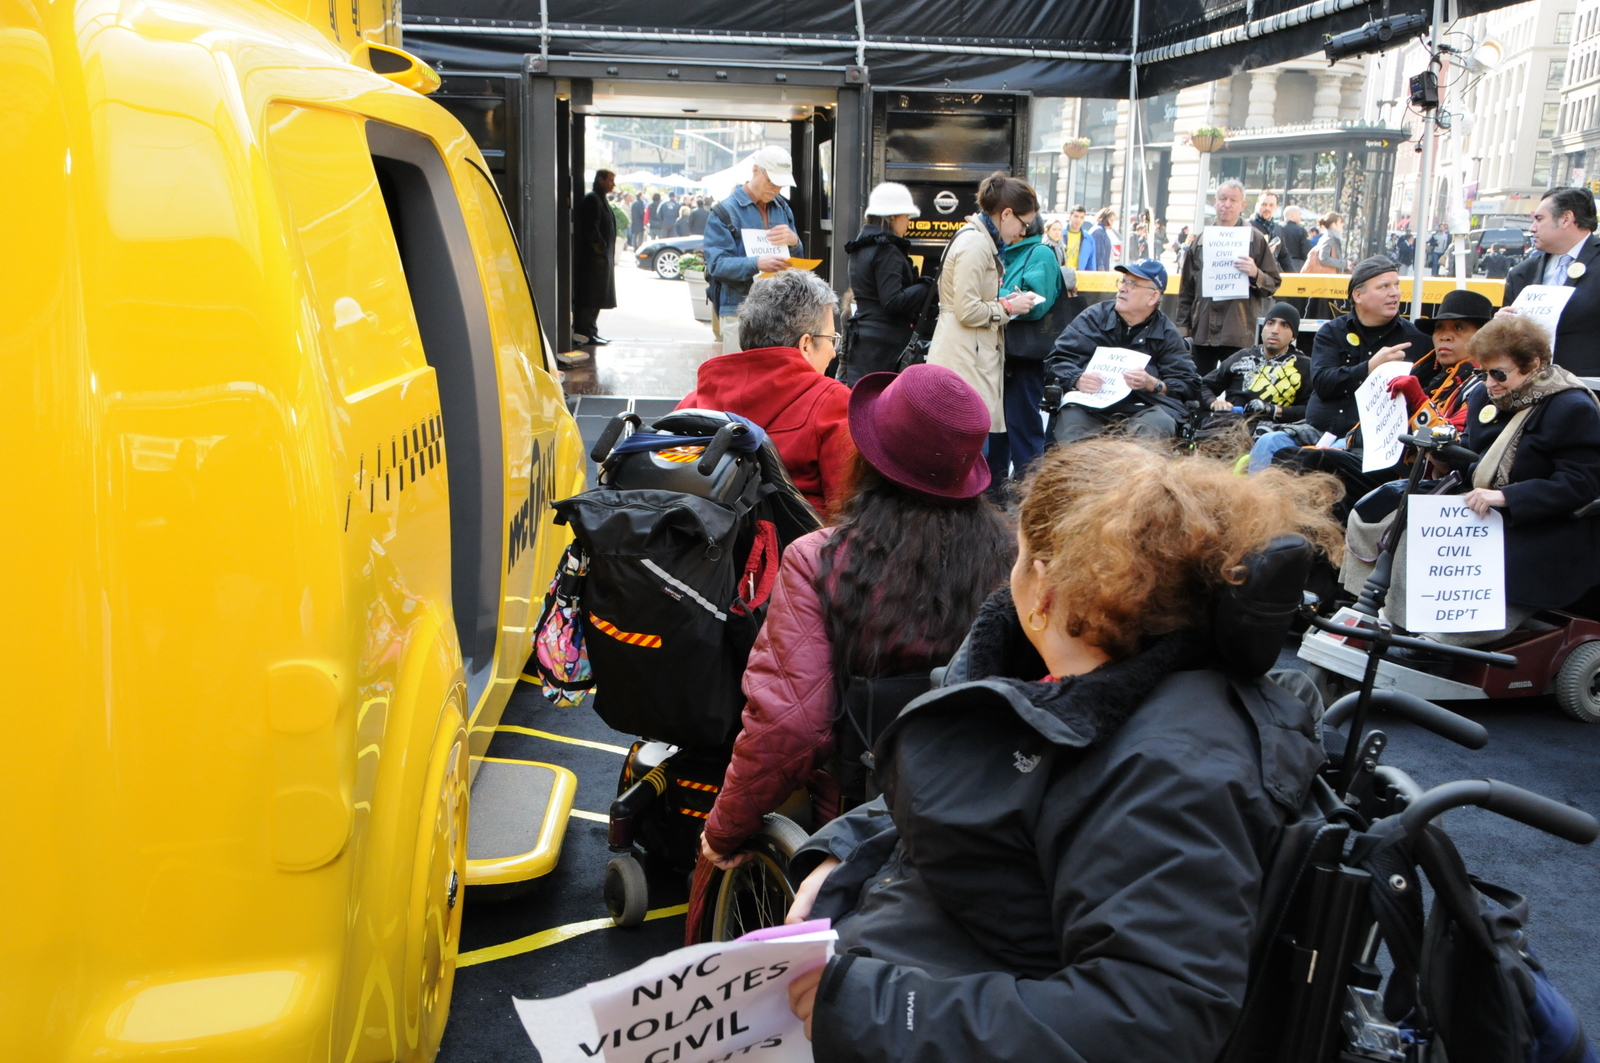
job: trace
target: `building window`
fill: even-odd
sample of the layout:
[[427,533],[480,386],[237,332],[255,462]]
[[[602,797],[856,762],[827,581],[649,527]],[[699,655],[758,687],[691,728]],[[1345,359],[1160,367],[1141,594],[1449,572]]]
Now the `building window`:
[[1556,133],[1559,122],[1561,105],[1558,101],[1544,104],[1542,120],[1539,137],[1550,137]]
[[1543,187],[1548,185],[1551,166],[1551,151],[1538,151],[1535,157],[1532,178],[1532,183],[1536,186]]
[[1573,13],[1569,12],[1564,12],[1557,15],[1555,44],[1566,44],[1571,42]]
[[1557,90],[1561,88],[1565,76],[1567,61],[1563,59],[1554,60],[1550,63],[1546,86],[1547,90]]

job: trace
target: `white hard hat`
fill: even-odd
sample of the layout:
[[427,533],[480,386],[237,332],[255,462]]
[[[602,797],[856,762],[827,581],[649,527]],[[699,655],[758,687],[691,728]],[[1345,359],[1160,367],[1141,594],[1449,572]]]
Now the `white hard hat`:
[[772,182],[781,187],[789,187],[795,184],[792,159],[789,152],[781,147],[769,144],[757,151],[753,157],[753,164],[764,171]]
[[909,189],[901,183],[885,182],[878,185],[871,190],[866,211],[866,215],[878,217],[891,217],[902,213],[916,219],[921,213],[914,203]]

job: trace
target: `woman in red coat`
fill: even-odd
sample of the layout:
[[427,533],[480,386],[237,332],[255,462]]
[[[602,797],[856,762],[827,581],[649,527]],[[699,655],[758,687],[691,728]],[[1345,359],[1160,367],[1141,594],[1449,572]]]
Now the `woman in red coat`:
[[990,426],[987,408],[978,393],[949,368],[918,364],[900,374],[876,373],[860,379],[849,399],[849,427],[860,453],[839,526],[811,533],[787,547],[762,632],[755,643],[742,684],[748,701],[730,765],[703,834],[702,854],[725,869],[737,865],[739,848],[795,790],[812,782],[820,821],[839,812],[835,782],[843,775],[845,801],[860,801],[866,780],[855,764],[836,764],[831,775],[813,780],[841,743],[855,751],[870,747],[870,734],[840,735],[844,728],[883,729],[893,712],[867,723],[844,713],[844,703],[860,704],[869,685],[902,676],[901,691],[927,689],[927,672],[945,663],[960,643],[985,598],[1005,580],[1016,544],[1005,516],[982,496],[991,478],[981,453]]
[[747,349],[710,358],[698,368],[696,387],[677,407],[733,412],[760,425],[772,441],[797,488],[825,520],[838,514],[855,451],[846,417],[851,390],[823,373],[837,353],[836,296],[827,283],[808,271],[786,270],[755,283],[739,308],[740,340]]

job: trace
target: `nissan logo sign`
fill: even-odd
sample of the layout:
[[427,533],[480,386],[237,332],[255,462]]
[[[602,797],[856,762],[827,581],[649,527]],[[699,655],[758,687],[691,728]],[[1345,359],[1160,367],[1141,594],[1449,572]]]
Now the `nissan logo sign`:
[[933,202],[936,209],[940,214],[947,215],[952,213],[957,209],[959,202],[956,194],[948,190],[943,190],[936,195]]

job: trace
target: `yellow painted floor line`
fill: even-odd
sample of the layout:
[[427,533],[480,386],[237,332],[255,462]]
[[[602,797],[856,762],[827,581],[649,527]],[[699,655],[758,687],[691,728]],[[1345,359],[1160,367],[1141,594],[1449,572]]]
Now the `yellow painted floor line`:
[[599,742],[563,736],[540,730],[507,724],[499,724],[497,731],[516,733],[545,739],[614,753],[625,756],[629,752],[627,748]]
[[591,812],[574,808],[570,810],[570,817],[577,818],[603,823],[609,823],[609,816]]
[[[614,927],[614,921],[609,917],[572,923],[543,931],[505,943],[461,953],[457,959],[457,968],[489,962],[527,953],[595,931]],[[649,921],[687,914],[687,903],[649,911],[644,918]]]

